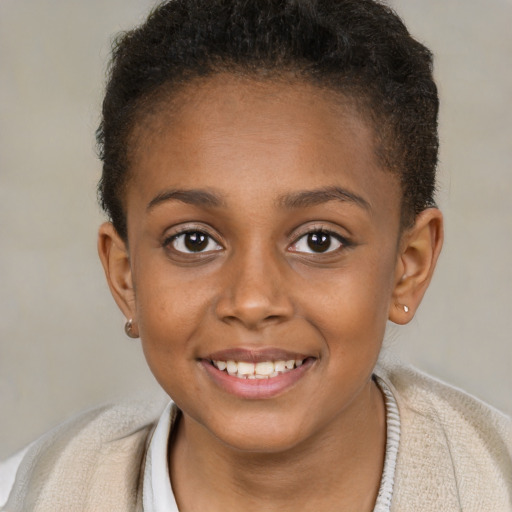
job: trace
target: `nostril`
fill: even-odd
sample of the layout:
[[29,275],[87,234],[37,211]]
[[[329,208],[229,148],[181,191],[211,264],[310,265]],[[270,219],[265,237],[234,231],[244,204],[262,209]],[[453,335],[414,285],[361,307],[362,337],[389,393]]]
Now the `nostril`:
[[[248,329],[257,329],[266,325],[279,323],[284,321],[292,315],[290,314],[291,308],[281,308],[273,306],[261,307],[249,307],[232,306],[228,312],[226,309],[218,308],[217,313],[217,317],[222,321],[229,324],[233,324],[238,323],[243,325]],[[269,309],[275,310],[269,313]]]
[[283,316],[277,315],[268,315],[265,320],[268,322],[277,322],[282,320],[283,318]]

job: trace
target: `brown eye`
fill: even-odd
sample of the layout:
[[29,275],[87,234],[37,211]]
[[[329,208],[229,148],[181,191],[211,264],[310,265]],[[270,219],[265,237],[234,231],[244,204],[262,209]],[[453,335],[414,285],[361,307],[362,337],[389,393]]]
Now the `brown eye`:
[[223,248],[211,237],[206,233],[199,231],[188,231],[175,236],[171,239],[171,245],[176,251],[184,253],[198,253],[219,250]]
[[310,233],[307,237],[307,243],[309,248],[314,252],[318,252],[322,253],[327,251],[331,245],[331,237],[329,234],[322,232],[318,232],[316,233]]
[[332,233],[325,231],[315,231],[306,234],[299,238],[292,247],[293,252],[297,252],[313,254],[320,254],[334,251],[345,245],[339,237]]
[[204,233],[196,232],[190,233],[184,233],[184,243],[186,248],[192,252],[199,252],[203,250],[207,247],[208,243],[208,237]]

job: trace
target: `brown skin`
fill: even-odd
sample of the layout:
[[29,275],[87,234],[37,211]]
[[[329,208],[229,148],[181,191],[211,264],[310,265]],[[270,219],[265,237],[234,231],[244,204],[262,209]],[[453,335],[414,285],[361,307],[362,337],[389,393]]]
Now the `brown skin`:
[[[413,228],[400,232],[400,188],[395,176],[380,167],[374,152],[371,126],[347,102],[307,84],[260,83],[220,75],[185,90],[178,110],[164,108],[140,124],[126,199],[129,248],[108,222],[99,229],[99,252],[114,299],[141,337],[146,359],[157,380],[184,412],[171,451],[171,480],[180,510],[244,510],[289,511],[372,510],[380,483],[385,451],[385,410],[383,397],[370,377],[380,351],[387,319],[403,325],[412,318],[429,284],[442,243],[442,213],[429,208],[417,217]],[[247,400],[229,394],[210,380],[199,360],[216,351],[232,348],[263,349],[269,346],[314,356],[314,363],[292,387],[271,399]],[[208,191],[220,199],[217,204],[168,199],[148,208],[148,204],[162,192],[175,189]],[[211,237],[204,252],[184,254],[183,237],[169,240],[183,228],[204,232]],[[316,202],[292,202],[299,192],[324,190],[339,187],[361,198],[365,203],[316,195]],[[305,235],[321,230],[333,232],[331,251],[321,253],[311,251]],[[349,241],[340,244],[336,235]]]

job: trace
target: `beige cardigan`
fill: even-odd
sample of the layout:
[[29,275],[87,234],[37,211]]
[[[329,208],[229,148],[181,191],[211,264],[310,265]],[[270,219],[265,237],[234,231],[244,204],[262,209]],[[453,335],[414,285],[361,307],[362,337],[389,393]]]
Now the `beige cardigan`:
[[[374,370],[388,385],[398,402],[401,424],[401,435],[395,477],[392,511],[431,512],[463,511],[468,512],[512,512],[512,422],[509,418],[472,397],[400,363],[388,361]],[[80,511],[109,512],[142,511],[142,476],[147,445],[158,415],[153,405],[137,404],[109,406],[87,412],[50,432],[31,447],[21,463],[12,492],[2,512],[71,512]]]

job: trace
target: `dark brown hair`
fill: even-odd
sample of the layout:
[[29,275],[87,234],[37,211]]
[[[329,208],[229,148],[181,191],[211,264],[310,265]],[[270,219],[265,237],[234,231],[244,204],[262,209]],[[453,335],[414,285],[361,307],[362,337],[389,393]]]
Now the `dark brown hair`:
[[432,56],[429,50],[410,36],[402,21],[389,7],[372,0],[170,0],[159,5],[141,26],[118,37],[114,44],[100,127],[97,132],[98,147],[103,164],[103,173],[98,187],[100,203],[121,236],[126,239],[127,231],[123,199],[129,167],[128,150],[129,137],[139,117],[163,89],[170,95],[189,81],[221,72],[278,78],[286,73],[354,99],[363,106],[374,128],[378,152],[384,167],[399,175],[402,188],[402,225],[410,225],[417,213],[434,204],[435,181],[438,147],[437,124],[438,102],[437,90],[432,75]]

